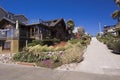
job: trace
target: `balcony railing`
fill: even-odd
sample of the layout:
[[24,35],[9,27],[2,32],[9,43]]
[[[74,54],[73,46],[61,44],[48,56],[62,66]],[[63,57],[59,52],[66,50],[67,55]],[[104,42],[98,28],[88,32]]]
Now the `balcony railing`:
[[0,30],[0,40],[11,39],[15,39],[19,37],[18,33],[19,35],[18,30],[15,30],[11,29],[9,30]]

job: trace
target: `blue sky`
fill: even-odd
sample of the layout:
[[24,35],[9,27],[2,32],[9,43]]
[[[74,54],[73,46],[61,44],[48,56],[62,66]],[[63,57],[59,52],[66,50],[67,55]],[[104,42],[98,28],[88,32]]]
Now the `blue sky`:
[[64,18],[65,20],[72,19],[75,23],[76,26],[81,26],[85,28],[86,32],[87,32],[94,35],[99,31],[98,25],[99,21],[101,23],[101,27],[103,27],[103,25],[112,25],[117,23],[117,21],[112,19],[111,15],[113,11],[119,9],[114,2],[114,0],[0,0],[0,6],[4,8],[6,10],[16,14],[23,14],[29,18],[30,19],[37,19],[39,18],[43,20],[49,20],[59,18]]

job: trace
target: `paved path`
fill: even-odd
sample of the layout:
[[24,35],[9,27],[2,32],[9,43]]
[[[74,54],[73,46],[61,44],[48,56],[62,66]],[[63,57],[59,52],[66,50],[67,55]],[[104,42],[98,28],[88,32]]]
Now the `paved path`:
[[105,44],[104,46],[104,44],[99,42],[96,38],[92,38],[91,44],[89,45],[85,54],[84,55],[84,61],[79,64],[76,68],[79,72],[80,71],[92,73],[103,74],[107,74],[120,75],[120,55],[119,55],[112,53],[112,51],[107,48]]
[[120,55],[114,54],[105,46],[107,45],[103,45],[105,44],[99,42],[96,38],[92,38],[92,40],[86,51],[84,55],[84,59],[81,63],[77,64],[71,64],[65,67],[56,68],[59,70],[65,70],[76,71],[80,71],[90,73],[102,74],[113,75],[120,75]]
[[95,74],[81,72],[67,71],[60,71],[48,69],[42,68],[30,67],[18,65],[12,64],[6,64],[0,63],[0,80],[120,80],[120,76],[109,75]]

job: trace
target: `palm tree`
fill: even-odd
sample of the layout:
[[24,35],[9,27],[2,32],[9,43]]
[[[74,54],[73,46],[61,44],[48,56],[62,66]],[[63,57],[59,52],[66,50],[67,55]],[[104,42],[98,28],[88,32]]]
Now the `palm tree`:
[[68,37],[71,38],[73,34],[72,30],[73,32],[75,25],[73,20],[68,20],[66,24],[68,29],[68,32],[70,36]]
[[71,29],[73,32],[74,28],[75,25],[73,20],[68,20],[67,23],[67,27]]
[[114,0],[114,1],[120,8],[120,0]]
[[115,10],[117,11],[113,12],[112,17],[113,19],[117,19],[119,23],[120,19],[120,11],[119,10]]

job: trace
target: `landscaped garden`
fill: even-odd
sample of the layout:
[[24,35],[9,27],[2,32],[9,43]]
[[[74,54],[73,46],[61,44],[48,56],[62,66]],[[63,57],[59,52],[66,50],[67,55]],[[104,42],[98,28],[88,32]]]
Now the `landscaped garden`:
[[16,53],[13,58],[15,61],[24,62],[34,63],[38,66],[44,67],[53,68],[60,66],[64,64],[75,63],[73,62],[78,63],[83,59],[84,49],[88,46],[86,45],[90,44],[90,36],[86,35],[83,36],[79,39],[73,39],[66,42],[62,42],[58,40],[34,40],[32,43],[28,44],[28,47],[23,49],[23,51]]

